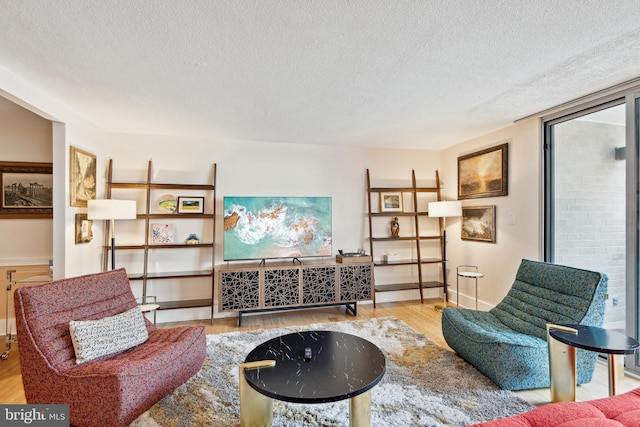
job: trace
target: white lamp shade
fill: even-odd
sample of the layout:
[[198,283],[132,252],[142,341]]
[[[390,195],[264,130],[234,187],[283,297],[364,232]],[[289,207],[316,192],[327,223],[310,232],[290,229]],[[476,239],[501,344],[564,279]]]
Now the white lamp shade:
[[428,213],[430,217],[458,217],[462,216],[462,207],[460,201],[439,201],[437,202],[430,202],[428,205]]
[[136,218],[136,201],[132,200],[125,200],[104,199],[100,200],[88,200],[88,220],[111,220],[134,219]]

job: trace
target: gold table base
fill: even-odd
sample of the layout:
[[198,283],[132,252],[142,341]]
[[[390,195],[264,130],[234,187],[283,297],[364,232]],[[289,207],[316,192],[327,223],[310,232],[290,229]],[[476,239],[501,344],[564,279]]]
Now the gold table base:
[[[244,369],[253,369],[270,367],[275,366],[276,360],[265,360],[240,364],[239,369],[240,409],[240,423],[241,427],[271,427],[273,423],[273,399],[258,392],[251,387],[246,380],[244,373]],[[350,427],[369,427],[371,424],[371,389],[350,399]]]

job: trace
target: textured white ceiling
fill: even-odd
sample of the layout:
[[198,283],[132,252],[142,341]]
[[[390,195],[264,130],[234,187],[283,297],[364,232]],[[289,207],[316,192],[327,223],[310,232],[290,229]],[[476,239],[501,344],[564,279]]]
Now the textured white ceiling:
[[109,132],[202,136],[214,139],[408,148],[443,148],[509,125],[512,121],[597,90],[640,76],[640,8],[637,1],[567,0],[195,0],[1,0],[0,5],[0,64]]

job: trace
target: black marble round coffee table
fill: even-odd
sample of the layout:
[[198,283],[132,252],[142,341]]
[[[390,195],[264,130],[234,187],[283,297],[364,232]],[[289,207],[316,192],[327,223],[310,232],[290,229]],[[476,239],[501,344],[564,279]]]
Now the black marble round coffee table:
[[[561,347],[557,350],[557,346],[549,342],[550,358],[552,400],[571,400],[575,400],[575,383],[576,379],[575,372],[575,348],[607,354],[608,358],[609,384],[609,395],[615,395],[624,378],[624,355],[634,353],[640,345],[636,340],[619,332],[598,327],[575,324],[565,324],[561,325],[548,325],[548,333],[550,337],[571,348],[570,352]],[[573,372],[573,398],[571,399],[571,390],[569,390],[569,399],[564,399],[560,395],[557,399],[553,398],[554,390],[560,382],[567,382],[566,375]],[[556,366],[553,364],[555,358]],[[556,378],[554,382],[554,371]],[[567,393],[558,393],[562,395]]]
[[[350,417],[352,426],[370,426],[370,391],[382,378],[385,372],[386,362],[384,356],[378,347],[363,338],[344,333],[328,331],[306,331],[277,337],[260,345],[249,353],[240,369],[241,409],[241,425],[270,425],[272,417],[271,399],[300,403],[322,403],[350,399]],[[246,384],[243,396],[243,380]]]

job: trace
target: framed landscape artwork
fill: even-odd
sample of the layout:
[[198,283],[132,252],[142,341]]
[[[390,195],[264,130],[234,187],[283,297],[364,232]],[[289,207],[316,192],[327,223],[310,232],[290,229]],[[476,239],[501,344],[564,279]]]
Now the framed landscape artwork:
[[183,214],[191,214],[204,213],[204,197],[178,197],[177,202],[177,212]]
[[402,192],[380,192],[380,212],[403,212],[403,197]]
[[53,186],[52,163],[14,162],[0,162],[0,183],[2,190],[0,202],[0,218],[53,218]]
[[458,200],[508,195],[508,142],[500,145],[466,155],[458,157]]
[[495,205],[490,206],[484,206],[462,207],[461,240],[469,240],[496,243],[496,228]]
[[70,172],[69,176],[70,184],[70,206],[79,207],[87,207],[87,201],[92,200],[96,198],[96,156],[92,154],[74,147],[70,147]]

